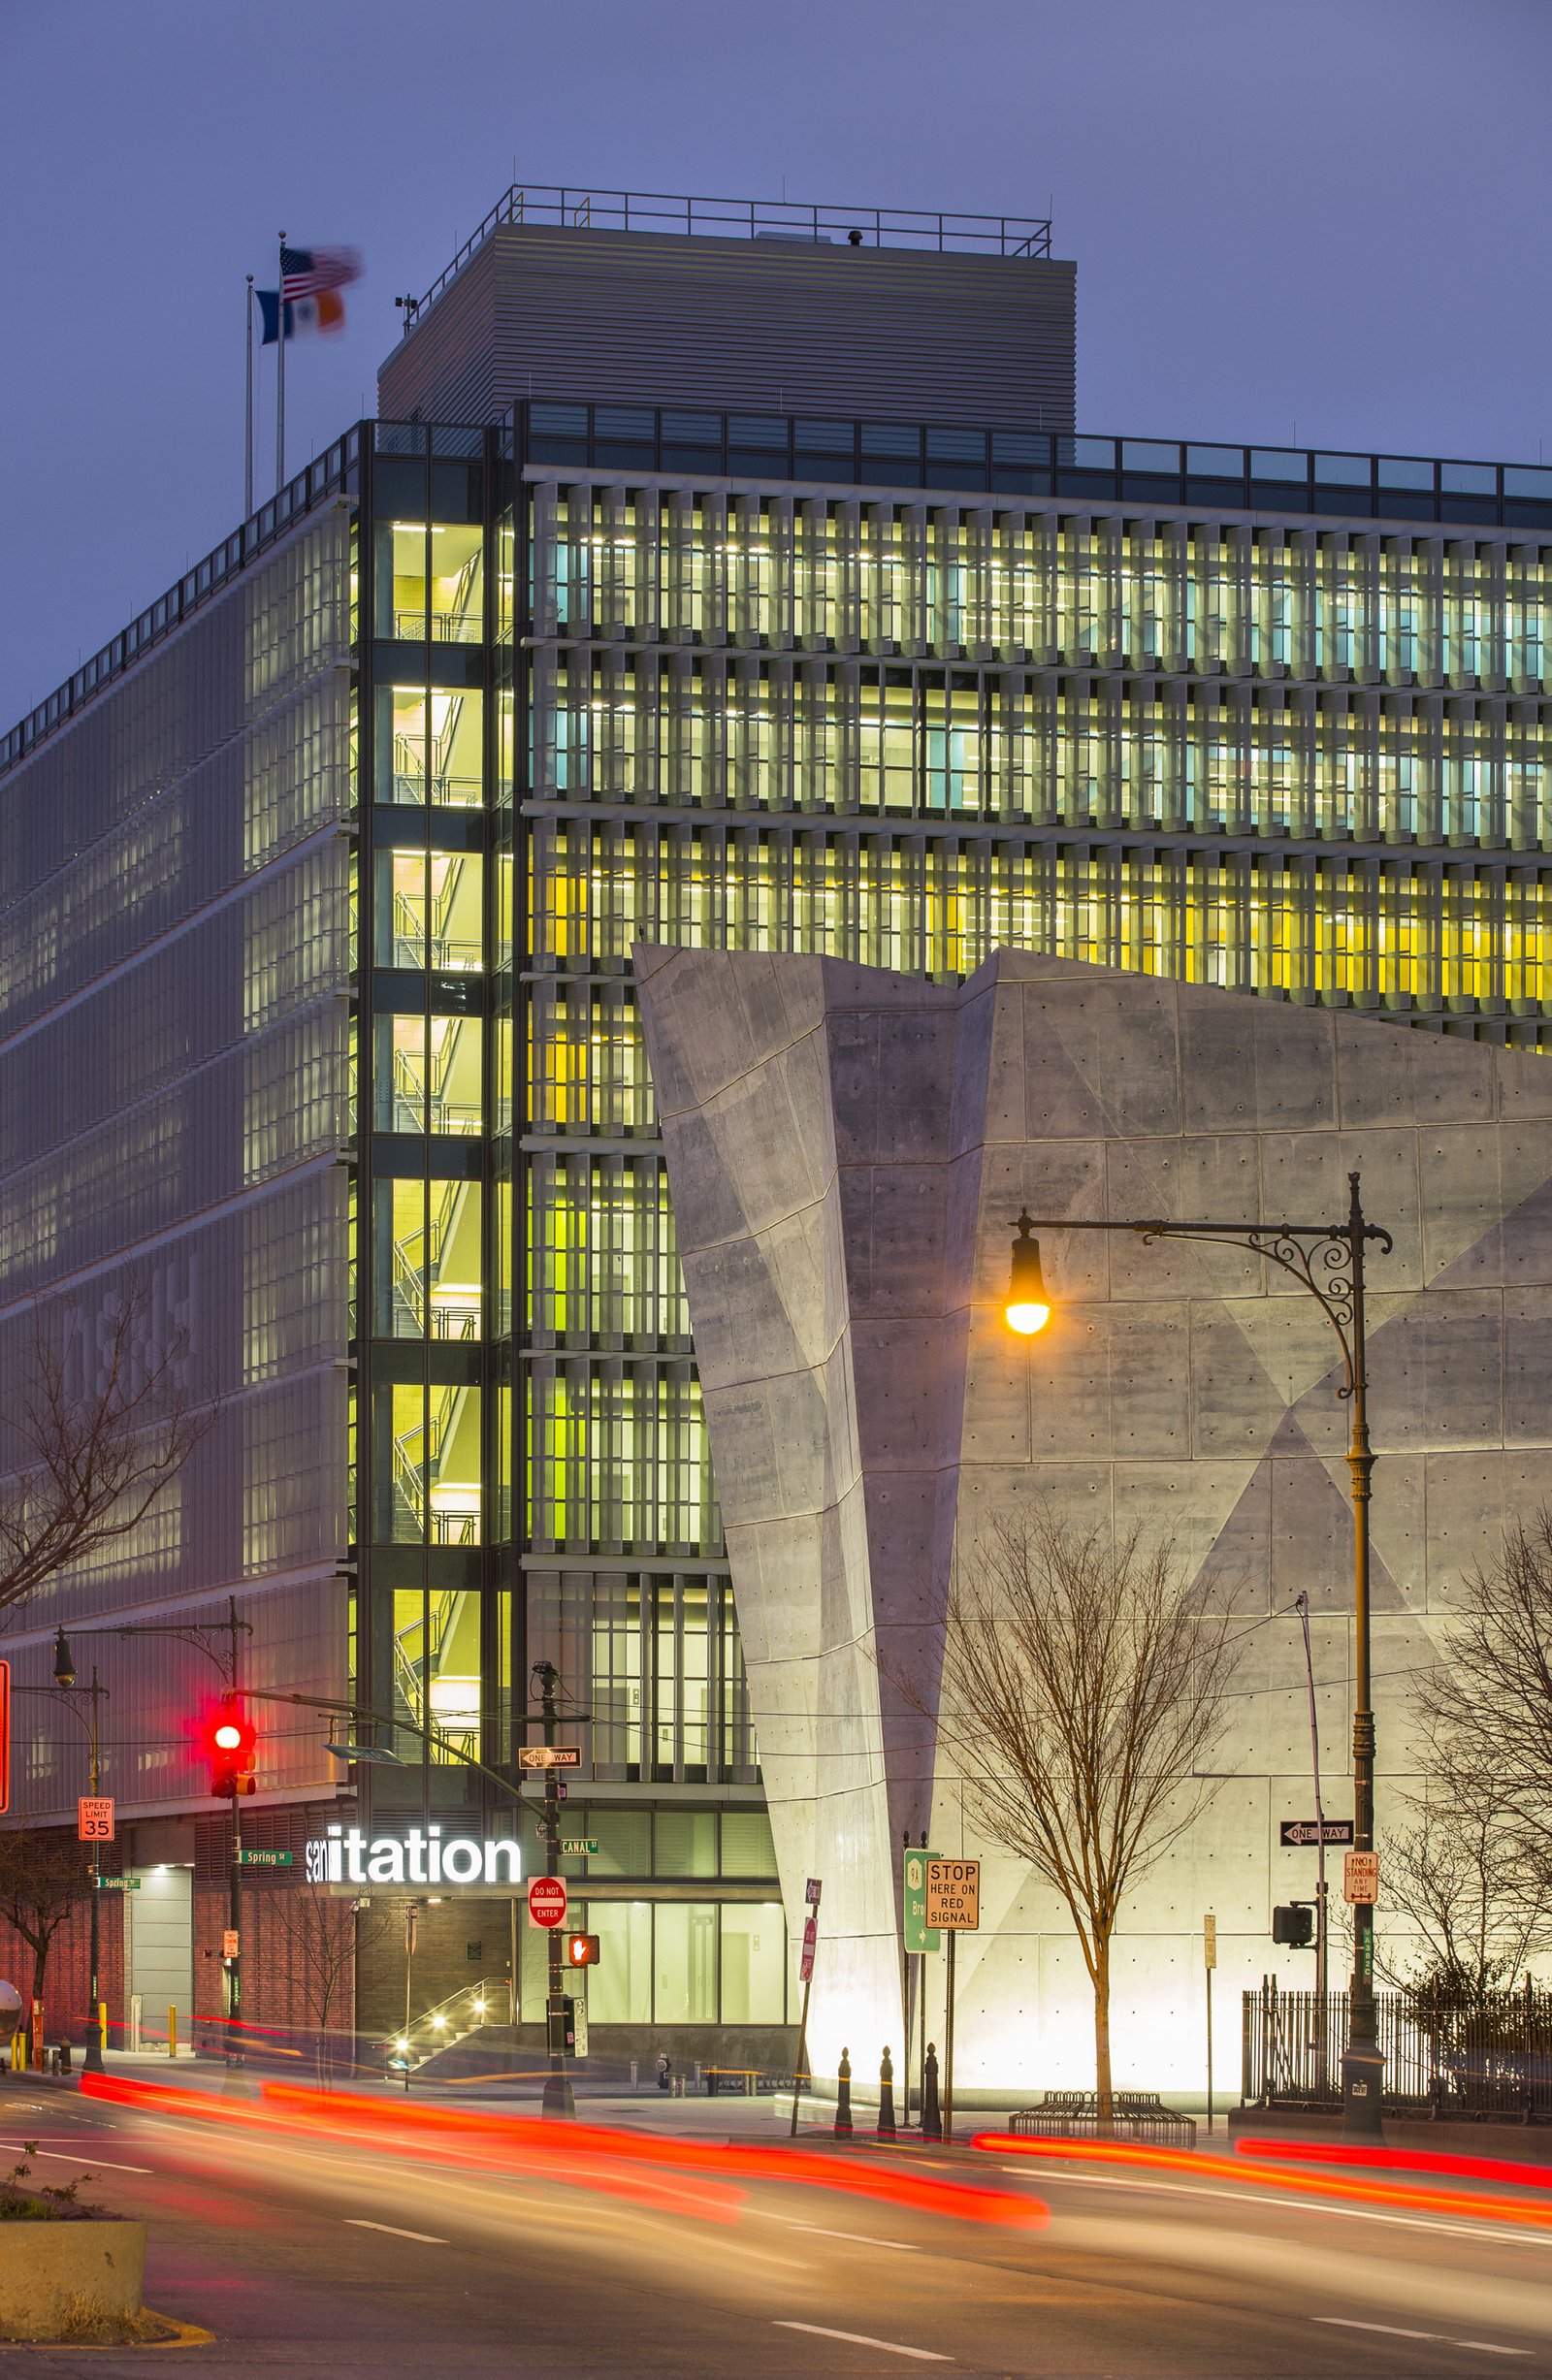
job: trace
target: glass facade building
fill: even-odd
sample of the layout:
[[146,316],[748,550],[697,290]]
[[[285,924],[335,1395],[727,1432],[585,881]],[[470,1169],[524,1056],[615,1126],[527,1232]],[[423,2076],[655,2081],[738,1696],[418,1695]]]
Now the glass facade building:
[[[377,1831],[457,1811],[508,1827],[511,1809],[460,1754],[512,1777],[534,1660],[557,1662],[583,1749],[571,1889],[610,1950],[595,1983],[595,2024],[781,2027],[792,1999],[740,1647],[630,967],[633,941],[810,951],[952,980],[1005,944],[1540,1049],[1552,1028],[1542,934],[1552,838],[1546,641],[1552,628],[1552,471],[887,421],[533,401],[494,425],[362,424],[0,743],[0,832],[7,854],[6,1063],[18,1067],[0,1190],[0,1256],[12,1309],[88,1266],[132,1265],[162,1239],[202,1281],[224,1416],[179,1491],[183,1524],[111,1578],[64,1582],[17,1656],[40,1661],[55,1621],[242,1596],[275,1683],[352,1679],[401,1763],[355,1773],[363,1811]],[[191,1807],[198,1780],[147,1752],[116,1784],[126,1807]],[[337,1773],[303,1752],[260,1781],[273,1801],[332,1790]],[[525,2017],[542,1988],[528,1952],[518,1958]],[[54,1813],[78,1787],[61,1752]]]

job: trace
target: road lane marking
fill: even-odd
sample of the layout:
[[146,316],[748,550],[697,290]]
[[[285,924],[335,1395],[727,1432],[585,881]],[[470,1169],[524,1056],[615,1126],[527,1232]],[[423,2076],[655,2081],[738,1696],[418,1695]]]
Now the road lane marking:
[[1325,2327],[1342,2327],[1364,2332],[1455,2345],[1468,2350],[1510,2357],[1530,2357],[1535,2351],[1476,2340],[1454,2337],[1450,2334],[1429,2332],[1352,2318],[1331,2317],[1313,2317],[1314,2322]]
[[1314,2317],[1313,2321],[1326,2327],[1341,2327],[1425,2341],[1439,2341],[1444,2335],[1412,2329],[1348,2318],[1333,2317]]
[[26,2142],[0,2143],[0,2148],[32,2154],[39,2157],[80,2165],[87,2162],[105,2169],[150,2175],[155,2170],[102,2159],[88,2153],[69,2153],[39,2148],[29,2150]]
[[777,2220],[805,2233],[863,2245],[912,2253],[917,2252],[913,2244],[804,2223],[793,2218],[778,2216]]
[[354,2228],[363,2228],[430,2244],[450,2244],[445,2238],[366,2219],[354,2218],[343,2218],[346,2224]]
[[1547,2250],[1549,2234],[1541,2227],[1519,2232],[1420,2216],[1410,2216],[1307,2198],[1281,2196],[1124,2176],[1078,2174],[1066,2170],[1032,2174],[1026,2166],[1004,2166],[1001,2171],[1028,2182],[1038,2179],[1043,2187],[1055,2188],[1063,2184],[1161,2193],[1258,2205],[1267,2211],[1288,2212],[1303,2209],[1312,2214],[1372,2221],[1504,2244]]
[[853,2333],[836,2329],[796,2321],[776,2321],[775,2326],[867,2347],[915,2360],[948,2362],[954,2361],[949,2356],[883,2340],[864,2334]]

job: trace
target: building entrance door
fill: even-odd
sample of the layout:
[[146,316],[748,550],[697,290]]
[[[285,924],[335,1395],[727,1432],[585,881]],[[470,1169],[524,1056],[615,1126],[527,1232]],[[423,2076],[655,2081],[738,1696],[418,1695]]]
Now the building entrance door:
[[125,1894],[126,1949],[125,1972],[127,2000],[141,1999],[143,2039],[148,2043],[163,2044],[167,2036],[169,2007],[176,2009],[179,2044],[192,2044],[193,1982],[193,1874],[187,1867],[173,1866],[136,1869],[140,1889]]

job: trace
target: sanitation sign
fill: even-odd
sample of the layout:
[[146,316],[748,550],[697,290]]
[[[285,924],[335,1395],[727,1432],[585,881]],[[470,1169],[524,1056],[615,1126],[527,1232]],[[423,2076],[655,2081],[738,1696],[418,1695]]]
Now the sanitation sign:
[[970,1931],[979,1930],[980,1861],[958,1860],[928,1855],[926,1862],[925,1886],[925,1923],[929,1930]]

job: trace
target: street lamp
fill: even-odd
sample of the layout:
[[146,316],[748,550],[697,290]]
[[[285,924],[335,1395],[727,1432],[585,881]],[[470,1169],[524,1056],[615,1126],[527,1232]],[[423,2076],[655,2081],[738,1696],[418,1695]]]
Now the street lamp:
[[[1374,1461],[1367,1421],[1367,1364],[1365,1315],[1365,1250],[1370,1241],[1388,1254],[1394,1245],[1389,1233],[1364,1218],[1356,1171],[1350,1173],[1347,1219],[1334,1225],[1052,1219],[1037,1221],[1022,1210],[1016,1227],[1005,1316],[1011,1328],[1029,1336],[1044,1327],[1051,1309],[1032,1234],[1038,1229],[1127,1234],[1140,1240],[1189,1239],[1242,1247],[1278,1267],[1318,1302],[1341,1345],[1344,1376],[1337,1394],[1349,1404],[1349,1458],[1354,1523],[1355,1689],[1353,1724],[1354,1848],[1373,1851],[1375,1734],[1371,1693],[1370,1508]],[[1349,2004],[1349,2032],[1342,2061],[1343,2132],[1352,2137],[1379,2137],[1383,2056],[1379,2048],[1374,1982],[1374,1906],[1354,1905],[1354,1965]]]
[[[92,1884],[90,1908],[89,1979],[89,2008],[83,2070],[94,2074],[105,2070],[100,1986],[101,1844],[94,1839],[92,1849]],[[101,1778],[99,1708],[102,1691],[94,1666],[89,1687],[80,1689],[86,1696],[89,1718],[84,1721],[88,1732],[91,1795],[100,1797]],[[53,1663],[54,1690],[63,1700],[76,1689],[77,1670],[71,1647],[62,1625],[56,1629]],[[75,1703],[67,1701],[66,1706],[81,1716]]]
[[1034,1335],[1044,1329],[1050,1318],[1051,1304],[1042,1270],[1039,1243],[1030,1237],[1033,1225],[1026,1212],[1021,1211],[1017,1227],[1019,1235],[1012,1248],[1010,1281],[1004,1316],[1011,1329],[1022,1335]]

